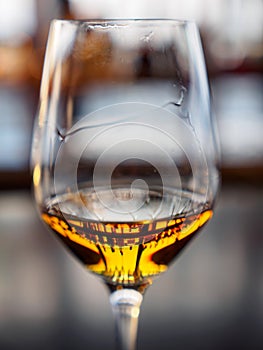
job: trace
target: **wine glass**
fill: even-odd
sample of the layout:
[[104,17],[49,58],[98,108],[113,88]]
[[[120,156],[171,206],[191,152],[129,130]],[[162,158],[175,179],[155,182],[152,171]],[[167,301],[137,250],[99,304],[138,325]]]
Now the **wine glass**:
[[116,322],[118,344],[122,350],[135,349],[138,317],[144,292],[156,277],[167,270],[168,266],[202,226],[211,218],[218,185],[218,149],[214,129],[206,71],[198,30],[193,22],[173,20],[104,20],[82,21],[56,20],[52,22],[49,35],[41,84],[39,109],[35,127],[32,150],[33,178],[36,201],[43,221],[52,229],[54,233],[89,270],[101,278],[109,289],[111,303]]

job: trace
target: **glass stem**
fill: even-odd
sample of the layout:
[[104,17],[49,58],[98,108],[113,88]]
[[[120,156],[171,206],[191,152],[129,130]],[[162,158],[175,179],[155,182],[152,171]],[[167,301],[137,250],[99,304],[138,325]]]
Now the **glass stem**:
[[117,332],[117,348],[120,350],[135,350],[136,348],[137,338],[138,318],[140,311],[140,306],[143,298],[141,293],[137,291],[130,289],[123,289],[115,291],[111,294],[110,299],[111,304],[115,320]]

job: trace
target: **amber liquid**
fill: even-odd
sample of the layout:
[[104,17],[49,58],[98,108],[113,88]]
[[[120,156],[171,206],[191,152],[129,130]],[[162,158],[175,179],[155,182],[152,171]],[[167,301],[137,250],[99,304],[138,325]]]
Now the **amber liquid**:
[[[84,191],[78,195],[68,194],[61,196],[50,202],[42,212],[42,218],[55,233],[86,266],[91,271],[103,277],[106,283],[114,290],[124,286],[137,289],[142,291],[151,282],[153,278],[166,270],[168,265],[196,233],[212,216],[212,211],[203,207],[198,203],[194,203],[191,198],[185,198],[180,193],[180,204],[177,210],[181,213],[173,214],[175,205],[171,206],[170,198],[162,203],[163,209],[158,211],[160,216],[169,211],[169,217],[153,219],[147,218],[143,220],[129,221],[123,213],[119,215],[122,220],[117,221],[103,220],[94,220],[92,210],[95,210],[101,214],[98,204],[98,198]],[[146,205],[139,207],[137,214],[146,216],[146,209],[153,210],[161,200],[161,195],[150,195]],[[89,206],[95,201],[96,205]],[[131,215],[136,218],[136,213]],[[116,216],[116,210],[112,215]]]

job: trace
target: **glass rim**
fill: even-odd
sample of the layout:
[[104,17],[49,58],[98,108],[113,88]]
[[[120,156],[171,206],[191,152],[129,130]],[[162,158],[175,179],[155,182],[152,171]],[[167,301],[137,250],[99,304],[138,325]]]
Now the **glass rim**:
[[97,18],[91,19],[93,18],[87,19],[65,19],[61,18],[53,19],[50,23],[69,23],[77,25],[83,25],[85,24],[90,25],[94,25],[103,26],[107,27],[107,25],[111,26],[116,25],[129,25],[134,24],[132,25],[149,24],[168,23],[174,24],[180,26],[184,26],[189,24],[196,25],[196,21],[188,19],[167,18],[163,18],[158,18]]

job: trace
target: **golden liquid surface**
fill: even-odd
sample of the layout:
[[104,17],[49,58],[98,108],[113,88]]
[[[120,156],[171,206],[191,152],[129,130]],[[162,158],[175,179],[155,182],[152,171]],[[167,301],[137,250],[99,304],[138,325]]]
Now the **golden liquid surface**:
[[80,218],[73,215],[56,210],[52,207],[47,210],[43,210],[42,214],[42,218],[47,224],[68,247],[87,267],[91,271],[96,274],[101,276],[105,281],[109,285],[114,289],[124,286],[137,289],[143,288],[143,286],[150,284],[153,277],[157,276],[166,270],[168,265],[189,241],[194,235],[212,216],[212,210],[205,210],[195,213],[175,215],[169,219],[145,220],[134,222],[103,222]]

